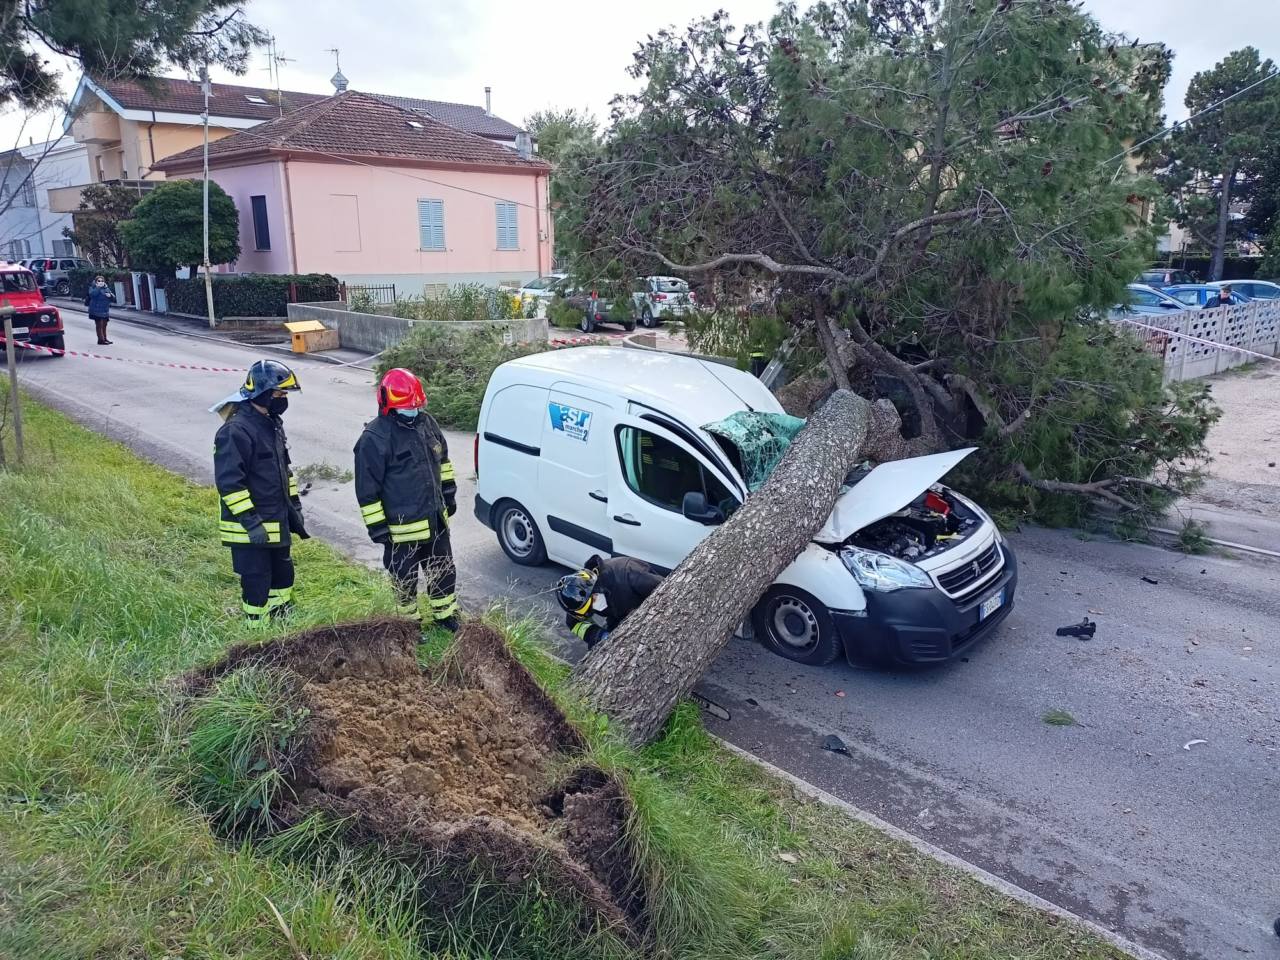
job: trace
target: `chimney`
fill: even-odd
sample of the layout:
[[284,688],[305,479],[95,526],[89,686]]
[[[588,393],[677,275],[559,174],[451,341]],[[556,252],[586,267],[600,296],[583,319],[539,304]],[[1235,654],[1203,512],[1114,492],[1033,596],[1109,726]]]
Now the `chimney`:
[[486,85],[484,89],[485,93],[485,112],[486,116],[491,116],[491,87]]
[[517,134],[515,140],[515,149],[520,158],[526,160],[532,159],[533,148],[530,134],[524,130],[520,130]]
[[348,80],[339,69],[331,78],[331,82],[335,89],[335,94],[341,93],[346,91],[348,87]]

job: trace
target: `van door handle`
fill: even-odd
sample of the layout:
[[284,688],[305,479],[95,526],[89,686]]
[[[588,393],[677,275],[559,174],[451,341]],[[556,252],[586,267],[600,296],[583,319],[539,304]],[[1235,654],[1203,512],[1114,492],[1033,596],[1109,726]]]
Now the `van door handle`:
[[608,497],[598,491],[590,491],[588,495],[594,500],[604,503],[608,503]]
[[631,526],[640,526],[641,522],[633,518],[629,515],[616,515],[612,518],[619,523]]

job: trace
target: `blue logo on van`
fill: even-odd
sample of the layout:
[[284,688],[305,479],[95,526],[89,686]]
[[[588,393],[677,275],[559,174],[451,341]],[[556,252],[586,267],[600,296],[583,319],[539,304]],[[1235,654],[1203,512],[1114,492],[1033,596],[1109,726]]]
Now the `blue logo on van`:
[[559,403],[551,402],[548,407],[552,430],[563,432],[571,438],[585,442],[589,435],[592,413]]

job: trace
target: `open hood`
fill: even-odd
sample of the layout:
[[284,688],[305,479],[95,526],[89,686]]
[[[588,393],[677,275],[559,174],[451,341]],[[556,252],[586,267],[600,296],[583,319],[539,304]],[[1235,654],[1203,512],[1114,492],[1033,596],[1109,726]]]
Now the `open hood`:
[[977,448],[967,448],[927,456],[888,462],[876,467],[855,485],[841,493],[826,523],[812,538],[819,543],[841,543],[861,529],[902,509],[919,496]]

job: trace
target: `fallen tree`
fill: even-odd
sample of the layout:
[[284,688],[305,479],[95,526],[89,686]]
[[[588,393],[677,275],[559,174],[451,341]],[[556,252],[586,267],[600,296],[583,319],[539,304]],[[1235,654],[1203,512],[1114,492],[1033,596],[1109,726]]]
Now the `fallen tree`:
[[897,413],[887,401],[872,403],[849,391],[837,390],[801,430],[763,486],[688,555],[643,604],[625,620],[608,642],[593,649],[579,666],[576,677],[577,687],[591,705],[608,716],[626,740],[638,745],[656,738],[676,704],[685,699],[768,586],[800,553],[829,516],[845,477],[862,459],[896,460],[906,453]]

